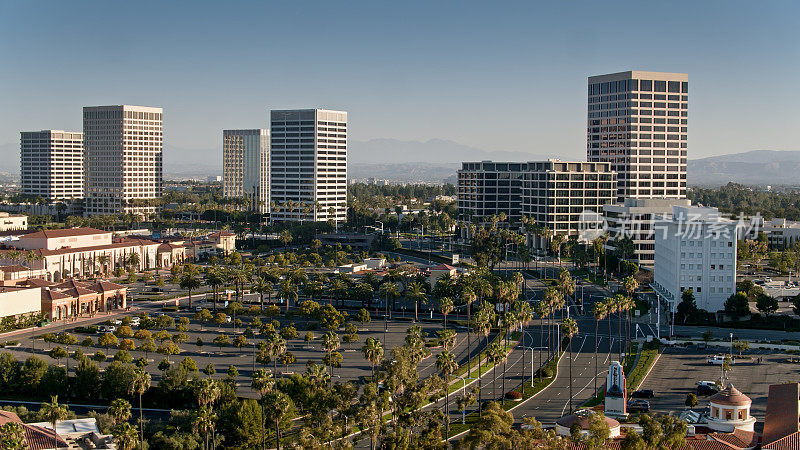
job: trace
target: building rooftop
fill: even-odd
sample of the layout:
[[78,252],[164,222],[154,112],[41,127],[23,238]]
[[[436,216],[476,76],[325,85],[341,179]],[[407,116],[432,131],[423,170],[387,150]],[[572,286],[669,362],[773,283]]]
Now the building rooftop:
[[709,398],[710,403],[715,404],[733,406],[746,406],[751,405],[752,401],[749,397],[739,391],[731,384],[721,391]]
[[110,234],[111,232],[100,230],[99,229],[84,227],[86,228],[70,228],[64,229],[42,230],[24,235],[24,239],[35,238],[45,238],[50,239],[54,238],[69,237],[83,236],[99,234]]

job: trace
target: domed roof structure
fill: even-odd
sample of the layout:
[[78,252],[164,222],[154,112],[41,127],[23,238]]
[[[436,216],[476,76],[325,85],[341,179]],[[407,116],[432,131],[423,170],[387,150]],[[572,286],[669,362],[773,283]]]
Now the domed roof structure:
[[730,406],[738,406],[742,407],[751,405],[752,403],[751,399],[747,396],[739,391],[731,384],[726,388],[709,398],[710,403],[714,404]]
[[[590,421],[591,414],[578,413],[559,418],[556,422],[559,425],[569,429],[576,423],[584,430],[588,430]],[[603,418],[610,428],[619,427],[620,423],[616,420],[612,418],[603,416]]]

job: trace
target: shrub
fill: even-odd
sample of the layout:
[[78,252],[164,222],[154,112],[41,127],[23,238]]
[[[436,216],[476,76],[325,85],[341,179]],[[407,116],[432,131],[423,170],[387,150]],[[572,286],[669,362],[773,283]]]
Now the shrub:
[[522,393],[515,391],[510,391],[505,394],[505,398],[512,400],[518,400],[522,399]]
[[551,378],[555,375],[554,374],[553,370],[549,367],[545,367],[542,371],[542,375],[546,378]]

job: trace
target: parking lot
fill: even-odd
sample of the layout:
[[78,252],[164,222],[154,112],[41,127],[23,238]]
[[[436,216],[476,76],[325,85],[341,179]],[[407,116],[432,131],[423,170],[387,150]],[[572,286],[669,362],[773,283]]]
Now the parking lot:
[[[662,413],[679,411],[685,408],[686,394],[695,392],[697,380],[717,381],[721,374],[721,366],[706,363],[708,356],[726,351],[719,348],[700,349],[696,346],[683,347],[675,346],[666,349],[642,385],[641,389],[652,389],[655,393],[655,398],[649,400],[652,411]],[[791,355],[770,350],[755,349],[744,352],[742,356],[752,359],[738,359],[727,375],[727,381],[753,400],[751,413],[762,420],[764,416],[769,385],[790,382],[797,382],[800,377],[800,365],[783,362]],[[708,397],[698,397],[699,405],[693,409],[699,409],[707,405]],[[762,358],[761,364],[756,364],[756,358]]]
[[[249,390],[250,379],[254,366],[255,343],[265,339],[260,335],[247,339],[247,344],[240,349],[229,344],[220,347],[213,343],[214,338],[225,334],[232,340],[243,333],[244,326],[235,330],[233,324],[229,323],[219,326],[212,324],[202,324],[192,319],[185,334],[189,336],[187,341],[179,344],[181,353],[170,357],[173,364],[180,362],[184,357],[191,357],[201,371],[208,364],[213,364],[217,373],[213,378],[223,378],[229,365],[235,366],[239,373],[237,381],[243,395],[253,395]],[[371,374],[371,367],[359,350],[368,336],[384,341],[384,320],[374,320],[366,325],[359,324],[358,342],[344,343],[344,332],[338,331],[342,346],[338,349],[343,358],[341,368],[333,368],[333,381],[356,380]],[[290,321],[278,317],[282,324],[295,323],[299,336],[286,341],[286,350],[295,355],[296,361],[287,367],[279,363],[277,367],[278,376],[284,373],[299,373],[305,371],[306,361],[314,361],[320,364],[325,353],[320,341],[325,330],[313,330],[315,338],[309,345],[304,340],[306,320],[296,317]],[[23,360],[33,353],[49,363],[57,362],[48,356],[47,352],[58,344],[44,343],[41,339],[36,339],[34,351],[34,342],[29,337],[18,337],[19,346],[0,350],[12,352],[18,360]],[[98,334],[76,333],[73,327],[59,327],[58,332],[69,332],[82,342],[88,335],[95,343],[94,347],[84,347],[79,344],[68,346],[70,354],[79,348],[88,356],[100,350],[107,354],[109,361],[117,350],[113,348],[105,349],[97,344]],[[389,323],[389,331],[386,335],[386,353],[388,357],[392,348],[402,345],[406,329],[413,324],[407,321],[398,321]],[[431,356],[420,363],[418,371],[422,379],[436,372],[435,357],[442,349],[431,348]],[[466,332],[462,330],[457,333],[454,351],[459,362],[465,360],[467,355]],[[157,366],[165,356],[151,352],[147,356],[149,363],[146,368],[153,376],[155,382],[159,379],[161,372]],[[441,323],[419,323],[428,338],[433,337],[435,331],[441,328]],[[137,349],[129,352],[135,360],[146,355],[137,348],[141,343],[140,339],[133,339]],[[179,317],[193,317],[194,311],[170,313],[177,323]],[[255,369],[264,368],[273,369],[273,364],[263,365],[255,361]],[[473,355],[480,340],[473,335],[472,343]],[[174,326],[166,330],[173,335],[180,332]],[[246,325],[253,317],[241,316]],[[195,345],[199,336],[205,345]],[[70,369],[74,369],[76,362],[70,361]],[[154,334],[160,330],[156,328],[149,330]],[[103,362],[100,367],[104,367],[110,362]],[[66,360],[61,359],[60,363],[65,366]]]

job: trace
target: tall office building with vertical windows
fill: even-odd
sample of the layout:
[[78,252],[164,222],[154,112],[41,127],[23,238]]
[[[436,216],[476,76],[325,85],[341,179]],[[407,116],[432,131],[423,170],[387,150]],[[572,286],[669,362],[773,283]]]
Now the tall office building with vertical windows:
[[319,109],[303,109],[299,110],[272,110],[270,115],[271,125],[271,164],[270,179],[271,219],[282,221],[346,221],[347,181],[347,112]]
[[618,201],[628,198],[685,198],[686,190],[688,103],[688,74],[632,71],[588,77],[587,157],[589,161],[609,162],[618,176]]
[[163,188],[163,167],[162,163],[163,143],[162,127],[163,121],[163,108],[124,105],[83,107],[86,185],[85,183],[85,211],[87,215],[128,213],[143,214],[154,212],[153,200],[161,196]]
[[269,211],[270,132],[266,129],[242,129],[238,130],[223,130],[223,196],[228,198],[239,197],[247,198],[250,203],[250,209],[266,215]]
[[21,176],[21,192],[26,195],[39,196],[45,199],[56,201],[83,198],[84,194],[84,183],[83,134],[79,132],[72,132],[57,130],[41,130],[43,131],[21,132],[20,141]]

